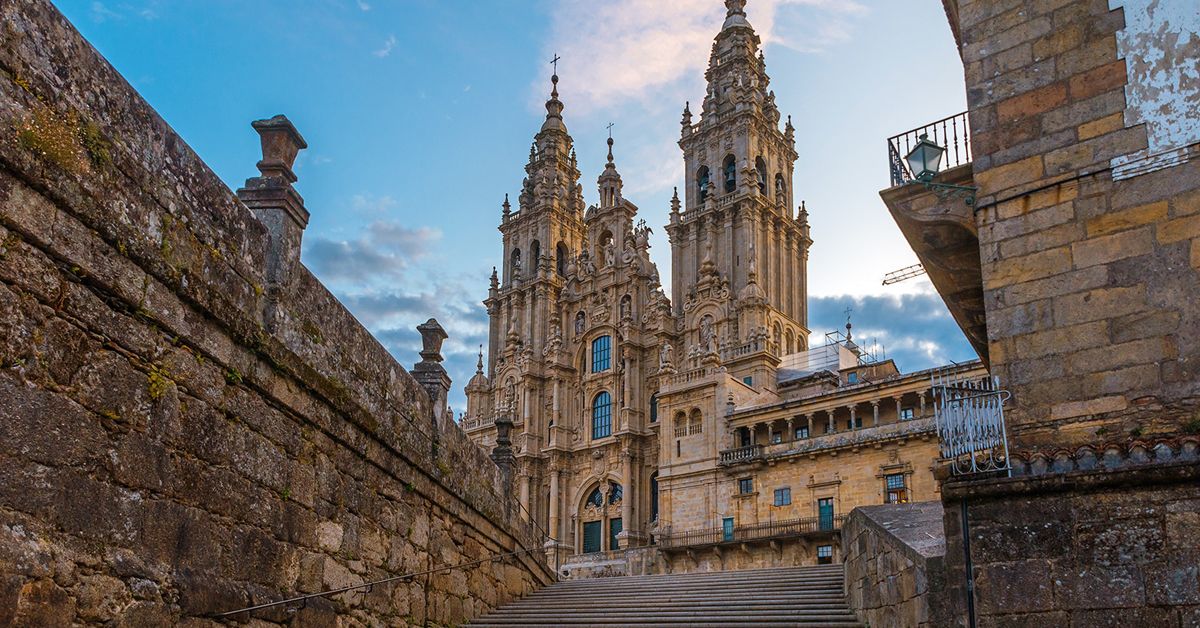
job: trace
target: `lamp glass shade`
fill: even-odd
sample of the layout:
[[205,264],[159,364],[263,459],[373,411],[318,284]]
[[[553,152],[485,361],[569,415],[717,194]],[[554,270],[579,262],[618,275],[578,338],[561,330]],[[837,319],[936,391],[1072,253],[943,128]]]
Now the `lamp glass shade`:
[[927,138],[926,134],[922,134],[913,149],[905,158],[911,172],[917,180],[928,181],[939,171],[941,162],[945,149]]

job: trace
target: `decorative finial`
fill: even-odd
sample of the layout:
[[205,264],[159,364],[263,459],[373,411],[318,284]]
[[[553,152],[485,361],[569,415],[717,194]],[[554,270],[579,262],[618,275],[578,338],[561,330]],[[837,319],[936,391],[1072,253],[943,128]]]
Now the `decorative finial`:
[[511,206],[509,201],[509,197],[508,193],[505,193],[505,198],[502,204],[503,211],[503,215],[507,218],[511,213]]
[[847,342],[850,342],[852,337],[852,327],[851,318],[852,308],[848,307],[844,310],[847,318],[847,321],[845,325],[846,331],[846,336]]
[[477,374],[482,374],[483,370],[483,357],[482,344],[480,344],[479,349],[477,365]]
[[747,0],[725,0],[725,5],[727,8],[727,16],[738,15],[745,15],[744,8]]
[[559,79],[557,73],[557,62],[562,58],[555,53],[551,62],[553,67],[552,75],[551,79],[552,83],[552,97],[557,98],[558,95],[557,90],[557,84]]
[[681,120],[681,125],[688,128],[691,124],[692,118],[692,114],[690,110],[690,102],[685,102],[685,108],[684,108]]

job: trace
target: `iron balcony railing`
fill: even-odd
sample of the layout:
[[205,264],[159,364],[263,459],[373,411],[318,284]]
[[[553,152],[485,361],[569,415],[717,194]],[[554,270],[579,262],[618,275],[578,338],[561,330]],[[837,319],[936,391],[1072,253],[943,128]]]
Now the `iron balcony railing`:
[[720,464],[730,464],[762,459],[764,450],[764,446],[760,444],[755,444],[727,450],[720,451]]
[[914,179],[914,175],[909,170],[904,158],[909,154],[923,135],[946,150],[941,167],[944,170],[972,162],[972,150],[967,111],[899,134],[888,139],[888,156],[890,177],[892,186],[902,185]]
[[847,516],[829,514],[824,516],[781,520],[749,525],[735,526],[731,529],[711,528],[693,530],[658,536],[658,546],[665,548],[691,547],[726,543],[736,543],[767,540],[801,536],[807,534],[835,532],[841,528]]
[[938,433],[941,459],[949,463],[953,474],[960,475],[993,472],[1010,472],[1010,463],[1002,404],[1011,396],[1009,392],[1000,388],[998,377],[970,378],[951,371],[939,371],[932,375],[936,429]]

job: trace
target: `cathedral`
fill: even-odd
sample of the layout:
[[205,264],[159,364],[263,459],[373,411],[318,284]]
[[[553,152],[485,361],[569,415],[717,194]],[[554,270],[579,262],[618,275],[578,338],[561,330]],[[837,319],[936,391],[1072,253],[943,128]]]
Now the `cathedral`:
[[[751,538],[771,541],[779,531],[752,532],[759,526],[816,517],[811,541],[789,543],[789,555],[730,557],[715,551],[718,566],[816,562],[835,554],[834,512],[898,496],[932,498],[935,484],[929,467],[938,454],[925,400],[930,374],[901,375],[890,361],[873,362],[854,344],[849,332],[814,350],[808,346],[806,268],[811,241],[806,209],[794,201],[795,130],[789,117],[782,126],[760,44],[740,0],[726,0],[727,16],[715,39],[706,73],[707,89],[696,120],[688,104],[683,108],[680,139],[687,179],[672,199],[666,231],[671,245],[670,296],[648,254],[650,229],[624,194],[610,136],[596,206],[585,203],[574,143],[564,122],[555,74],[543,124],[535,137],[515,210],[506,196],[502,211],[503,269],[493,272],[485,305],[490,318],[489,349],[466,388],[468,407],[461,424],[488,452],[497,442],[497,418],[511,423],[515,489],[527,516],[546,530],[554,562],[589,566],[588,557],[653,548],[640,567],[618,568],[617,573],[703,568],[689,548]],[[847,469],[849,449],[873,458]],[[803,477],[812,499],[792,501]],[[787,538],[807,538],[798,524],[781,532]],[[840,489],[858,470],[867,480]],[[675,559],[670,549],[683,549],[688,556]]]

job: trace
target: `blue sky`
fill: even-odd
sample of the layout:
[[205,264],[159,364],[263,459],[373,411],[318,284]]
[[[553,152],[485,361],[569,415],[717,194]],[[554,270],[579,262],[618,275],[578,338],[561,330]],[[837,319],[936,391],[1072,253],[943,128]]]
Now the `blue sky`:
[[[629,197],[654,229],[652,257],[668,278],[669,252],[664,232],[671,189],[682,177],[682,157],[676,145],[683,102],[701,100],[709,48],[725,12],[719,0],[544,0],[531,2],[447,0],[55,0],[56,5],[232,189],[254,174],[260,148],[249,121],[283,112],[310,144],[297,163],[298,187],[312,215],[302,259],[405,365],[417,360],[416,324],[436,315],[452,336],[446,347],[456,410],[462,410],[462,387],[474,369],[474,352],[486,336],[485,298],[488,274],[501,255],[498,225],[502,197],[518,192],[530,142],[544,117],[551,56],[557,51],[565,122],[576,141],[589,203],[605,157],[606,124],[613,122],[616,160]],[[794,186],[810,213],[814,243],[809,261],[810,325],[815,340],[844,323],[843,309],[852,306],[857,338],[875,337],[907,372],[974,355],[927,280],[881,288],[882,274],[917,261],[877,195],[888,185],[885,138],[965,109],[962,68],[938,0],[749,0],[747,16],[765,42],[767,65],[780,110],[794,118],[799,153]]]

